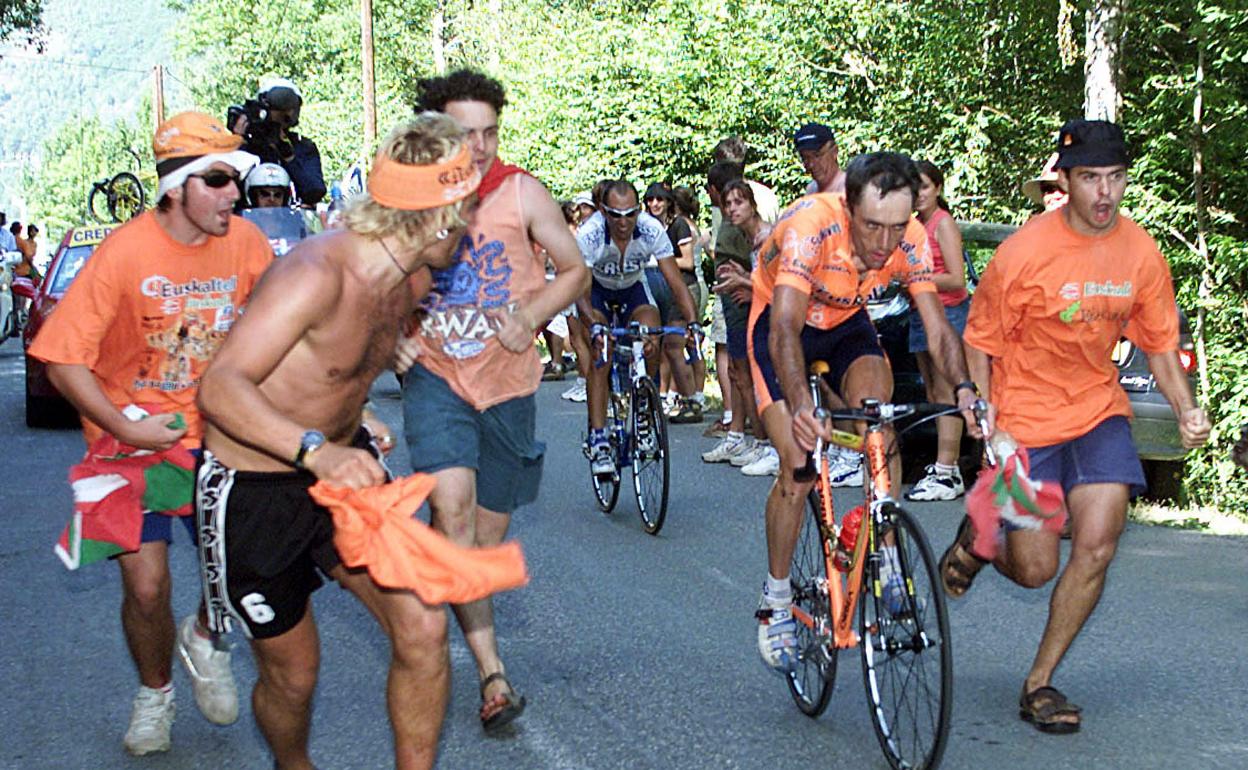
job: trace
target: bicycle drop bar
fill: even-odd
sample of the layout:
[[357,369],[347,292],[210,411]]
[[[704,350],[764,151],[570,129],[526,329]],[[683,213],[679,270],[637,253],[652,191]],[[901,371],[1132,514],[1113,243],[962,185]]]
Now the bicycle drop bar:
[[[616,339],[631,339],[648,336],[671,335],[687,336],[688,329],[677,326],[649,326],[633,323],[626,327],[608,327],[604,324],[594,323],[590,329],[590,335],[592,339],[604,338],[607,334]],[[699,345],[694,346],[693,353],[686,353],[686,362],[691,364],[701,357],[700,350],[701,334],[700,328],[694,333]],[[602,344],[595,362],[595,366],[600,367],[607,364],[606,353],[606,345]]]

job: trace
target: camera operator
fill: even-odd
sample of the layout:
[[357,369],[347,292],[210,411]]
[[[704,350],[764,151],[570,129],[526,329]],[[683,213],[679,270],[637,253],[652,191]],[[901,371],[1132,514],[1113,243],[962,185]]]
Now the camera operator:
[[227,117],[227,124],[231,131],[244,137],[243,149],[260,157],[263,162],[279,164],[287,171],[294,184],[296,197],[301,206],[311,207],[320,201],[326,193],[319,153],[315,144],[292,130],[297,124],[303,98],[294,83],[284,78],[263,78],[256,98],[241,105],[231,106]]

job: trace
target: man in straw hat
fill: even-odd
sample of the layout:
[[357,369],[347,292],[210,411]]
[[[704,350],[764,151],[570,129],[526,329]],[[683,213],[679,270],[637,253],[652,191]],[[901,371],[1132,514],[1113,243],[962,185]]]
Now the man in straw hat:
[[1045,211],[1050,211],[1065,205],[1068,199],[1065,180],[1059,173],[1056,166],[1059,157],[1058,153],[1054,153],[1047,162],[1038,176],[1023,183],[1022,191],[1031,203]]
[[365,193],[351,200],[343,216],[344,227],[302,242],[271,269],[201,384],[199,403],[207,421],[203,461],[198,473],[196,508],[204,544],[201,555],[210,619],[220,631],[236,622],[250,638],[260,676],[252,696],[256,720],[280,768],[311,768],[307,744],[320,647],[309,600],[324,573],[352,592],[379,620],[393,647],[387,693],[397,768],[430,767],[434,760],[449,687],[445,612],[407,591],[382,590],[365,571],[347,571],[334,545],[331,515],[309,497],[308,489],[319,479],[356,490],[384,483],[388,476],[382,457],[393,442],[389,434],[375,435],[362,425],[364,404],[375,376],[391,363],[401,325],[431,286],[430,268],[448,267],[460,238],[474,218],[480,176],[459,126],[449,117],[426,113],[390,131],[375,159]]
[[[88,445],[108,436],[131,448],[163,453],[180,445],[195,452],[199,448],[202,424],[194,403],[199,379],[273,255],[266,238],[255,226],[231,214],[240,192],[239,179],[258,159],[238,150],[241,140],[203,112],[183,112],[158,126],[153,142],[158,178],[158,205],[107,235],[31,346],[30,354],[48,362],[49,378],[80,412]],[[197,704],[209,721],[226,725],[237,719],[237,698],[227,650],[216,647],[201,618],[190,615],[175,629],[170,599],[171,581],[166,548],[171,540],[172,516],[139,511],[143,523],[139,550],[117,555],[123,584],[122,624],[140,683],[124,745],[134,755],[169,750],[174,708],[171,662],[176,639],[180,655],[191,674]],[[190,479],[183,482],[164,481],[169,497],[191,498]],[[194,535],[189,516],[182,519]]]

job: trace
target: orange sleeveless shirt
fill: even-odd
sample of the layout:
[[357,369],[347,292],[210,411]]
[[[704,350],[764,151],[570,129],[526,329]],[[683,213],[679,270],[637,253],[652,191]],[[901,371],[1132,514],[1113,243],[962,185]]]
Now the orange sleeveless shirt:
[[433,286],[421,306],[426,313],[418,334],[421,352],[417,362],[447,382],[452,390],[479,411],[511,399],[533,394],[541,383],[541,363],[536,347],[530,344],[523,353],[513,353],[505,349],[496,337],[505,315],[527,305],[532,296],[546,285],[544,260],[529,237],[524,222],[521,189],[522,174],[513,174],[481,202],[475,222],[458,246],[456,263],[448,269],[433,271]]

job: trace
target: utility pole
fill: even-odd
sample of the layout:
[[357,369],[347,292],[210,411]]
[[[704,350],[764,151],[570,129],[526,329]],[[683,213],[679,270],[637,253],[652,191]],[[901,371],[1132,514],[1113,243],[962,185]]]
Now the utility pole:
[[155,123],[157,128],[164,120],[164,102],[163,79],[163,64],[156,64],[153,71],[154,85],[154,98],[153,102]]
[[366,158],[372,153],[376,139],[376,104],[374,58],[372,0],[361,0],[362,54],[362,75],[364,110],[363,154]]

